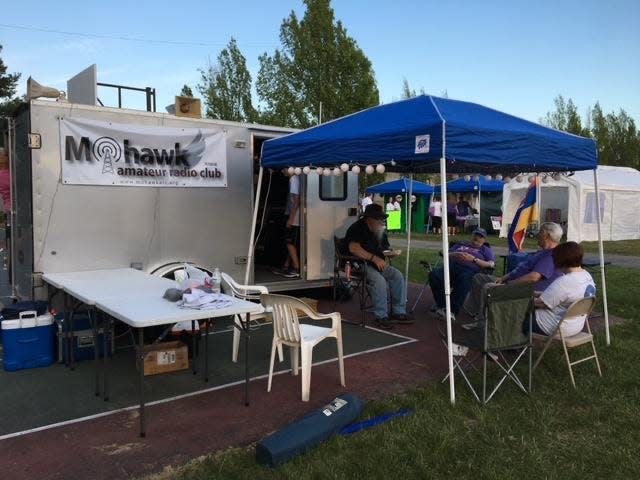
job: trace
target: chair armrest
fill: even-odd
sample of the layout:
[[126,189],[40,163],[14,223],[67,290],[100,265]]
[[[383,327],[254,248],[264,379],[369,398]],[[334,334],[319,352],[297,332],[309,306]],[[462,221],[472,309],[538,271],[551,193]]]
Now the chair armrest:
[[236,285],[236,288],[245,292],[246,293],[268,294],[269,293],[267,287],[260,285]]
[[341,316],[339,312],[335,312],[327,314],[320,313],[310,307],[302,301],[298,302],[295,307],[295,308],[304,312],[305,315],[313,320],[319,320],[332,319],[334,327],[337,320],[338,324],[341,320]]

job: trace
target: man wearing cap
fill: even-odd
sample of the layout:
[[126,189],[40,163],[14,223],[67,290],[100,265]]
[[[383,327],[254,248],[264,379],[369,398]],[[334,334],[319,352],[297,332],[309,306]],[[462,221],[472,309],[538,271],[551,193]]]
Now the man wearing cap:
[[[495,264],[495,256],[490,246],[486,241],[487,231],[482,228],[476,228],[472,233],[471,242],[463,242],[452,245],[449,250],[450,268],[450,283],[452,288],[451,301],[451,308],[454,315],[458,314],[467,295],[471,289],[473,276],[485,268],[493,268]],[[444,317],[445,313],[444,267],[433,269],[429,276],[429,281],[437,308],[436,313]]]
[[[395,268],[387,264],[384,253],[390,246],[385,230],[385,223],[387,216],[380,205],[374,203],[367,206],[360,219],[350,226],[345,235],[345,242],[351,254],[362,259],[365,263],[367,278],[367,288],[373,303],[373,308],[376,324],[385,329],[392,329],[394,323],[413,323],[406,315],[406,296],[404,279],[402,273]],[[387,301],[389,290],[391,294],[391,318],[389,315]]]

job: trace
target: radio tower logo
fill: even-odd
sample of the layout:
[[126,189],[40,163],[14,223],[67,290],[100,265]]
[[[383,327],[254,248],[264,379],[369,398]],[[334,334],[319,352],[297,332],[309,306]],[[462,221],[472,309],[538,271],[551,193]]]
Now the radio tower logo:
[[103,161],[102,173],[109,173],[114,174],[113,162],[121,160],[122,150],[120,144],[111,137],[103,136],[94,141],[92,151],[94,158],[98,161]]

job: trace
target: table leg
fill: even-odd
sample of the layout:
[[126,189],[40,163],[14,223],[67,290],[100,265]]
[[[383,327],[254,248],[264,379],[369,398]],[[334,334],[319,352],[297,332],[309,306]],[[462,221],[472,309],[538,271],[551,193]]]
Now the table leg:
[[63,324],[63,337],[64,339],[63,344],[65,347],[64,352],[64,356],[65,366],[69,367],[70,363],[70,348],[71,346],[69,324],[70,313],[69,302],[69,295],[65,292],[63,292],[64,298],[64,305],[63,309],[64,313]]
[[250,313],[247,313],[245,319],[244,331],[245,335],[245,400],[245,406],[249,406],[249,392],[248,394],[249,386],[249,354],[250,318]]
[[107,315],[103,313],[102,315],[103,335],[103,398],[104,402],[109,401],[108,376],[108,344],[107,333],[111,331],[111,318]]
[[204,381],[208,383],[208,354],[209,332],[209,327],[210,319],[207,319],[205,323],[205,329],[204,352],[205,361],[204,370]]
[[[192,371],[193,375],[196,375],[197,371],[196,364],[196,348],[197,340],[195,326],[195,322],[193,319],[191,322],[192,330],[191,329],[192,342]],[[199,334],[199,329],[198,332]]]
[[92,329],[93,338],[94,356],[94,367],[95,389],[95,396],[99,397],[100,393],[99,364],[99,355],[98,351],[99,347],[99,340],[97,320],[97,312],[95,308],[91,308],[89,311],[89,316]]
[[137,356],[139,371],[139,391],[140,405],[139,409],[140,419],[140,437],[144,438],[146,435],[146,427],[144,406],[144,343],[143,328],[138,328],[138,341]]
[[69,337],[70,339],[69,350],[70,358],[70,362],[69,366],[72,371],[75,370],[75,342],[73,325],[73,321],[75,309],[73,305],[69,317],[69,325],[70,333]]

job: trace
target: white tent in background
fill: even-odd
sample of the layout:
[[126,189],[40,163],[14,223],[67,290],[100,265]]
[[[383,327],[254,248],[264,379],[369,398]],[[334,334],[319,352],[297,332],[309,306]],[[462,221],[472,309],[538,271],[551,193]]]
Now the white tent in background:
[[[565,230],[568,240],[577,242],[598,240],[595,189],[593,173],[588,171],[579,171],[570,176],[548,177],[541,182],[540,203],[541,221],[555,221],[561,224]],[[600,216],[603,241],[618,240],[640,239],[640,215],[638,211],[640,204],[640,171],[628,167],[606,166],[597,166],[600,207]],[[506,237],[513,218],[520,203],[524,197],[529,186],[526,175],[522,175],[519,183],[515,178],[505,184],[502,203],[503,219],[500,237]]]

